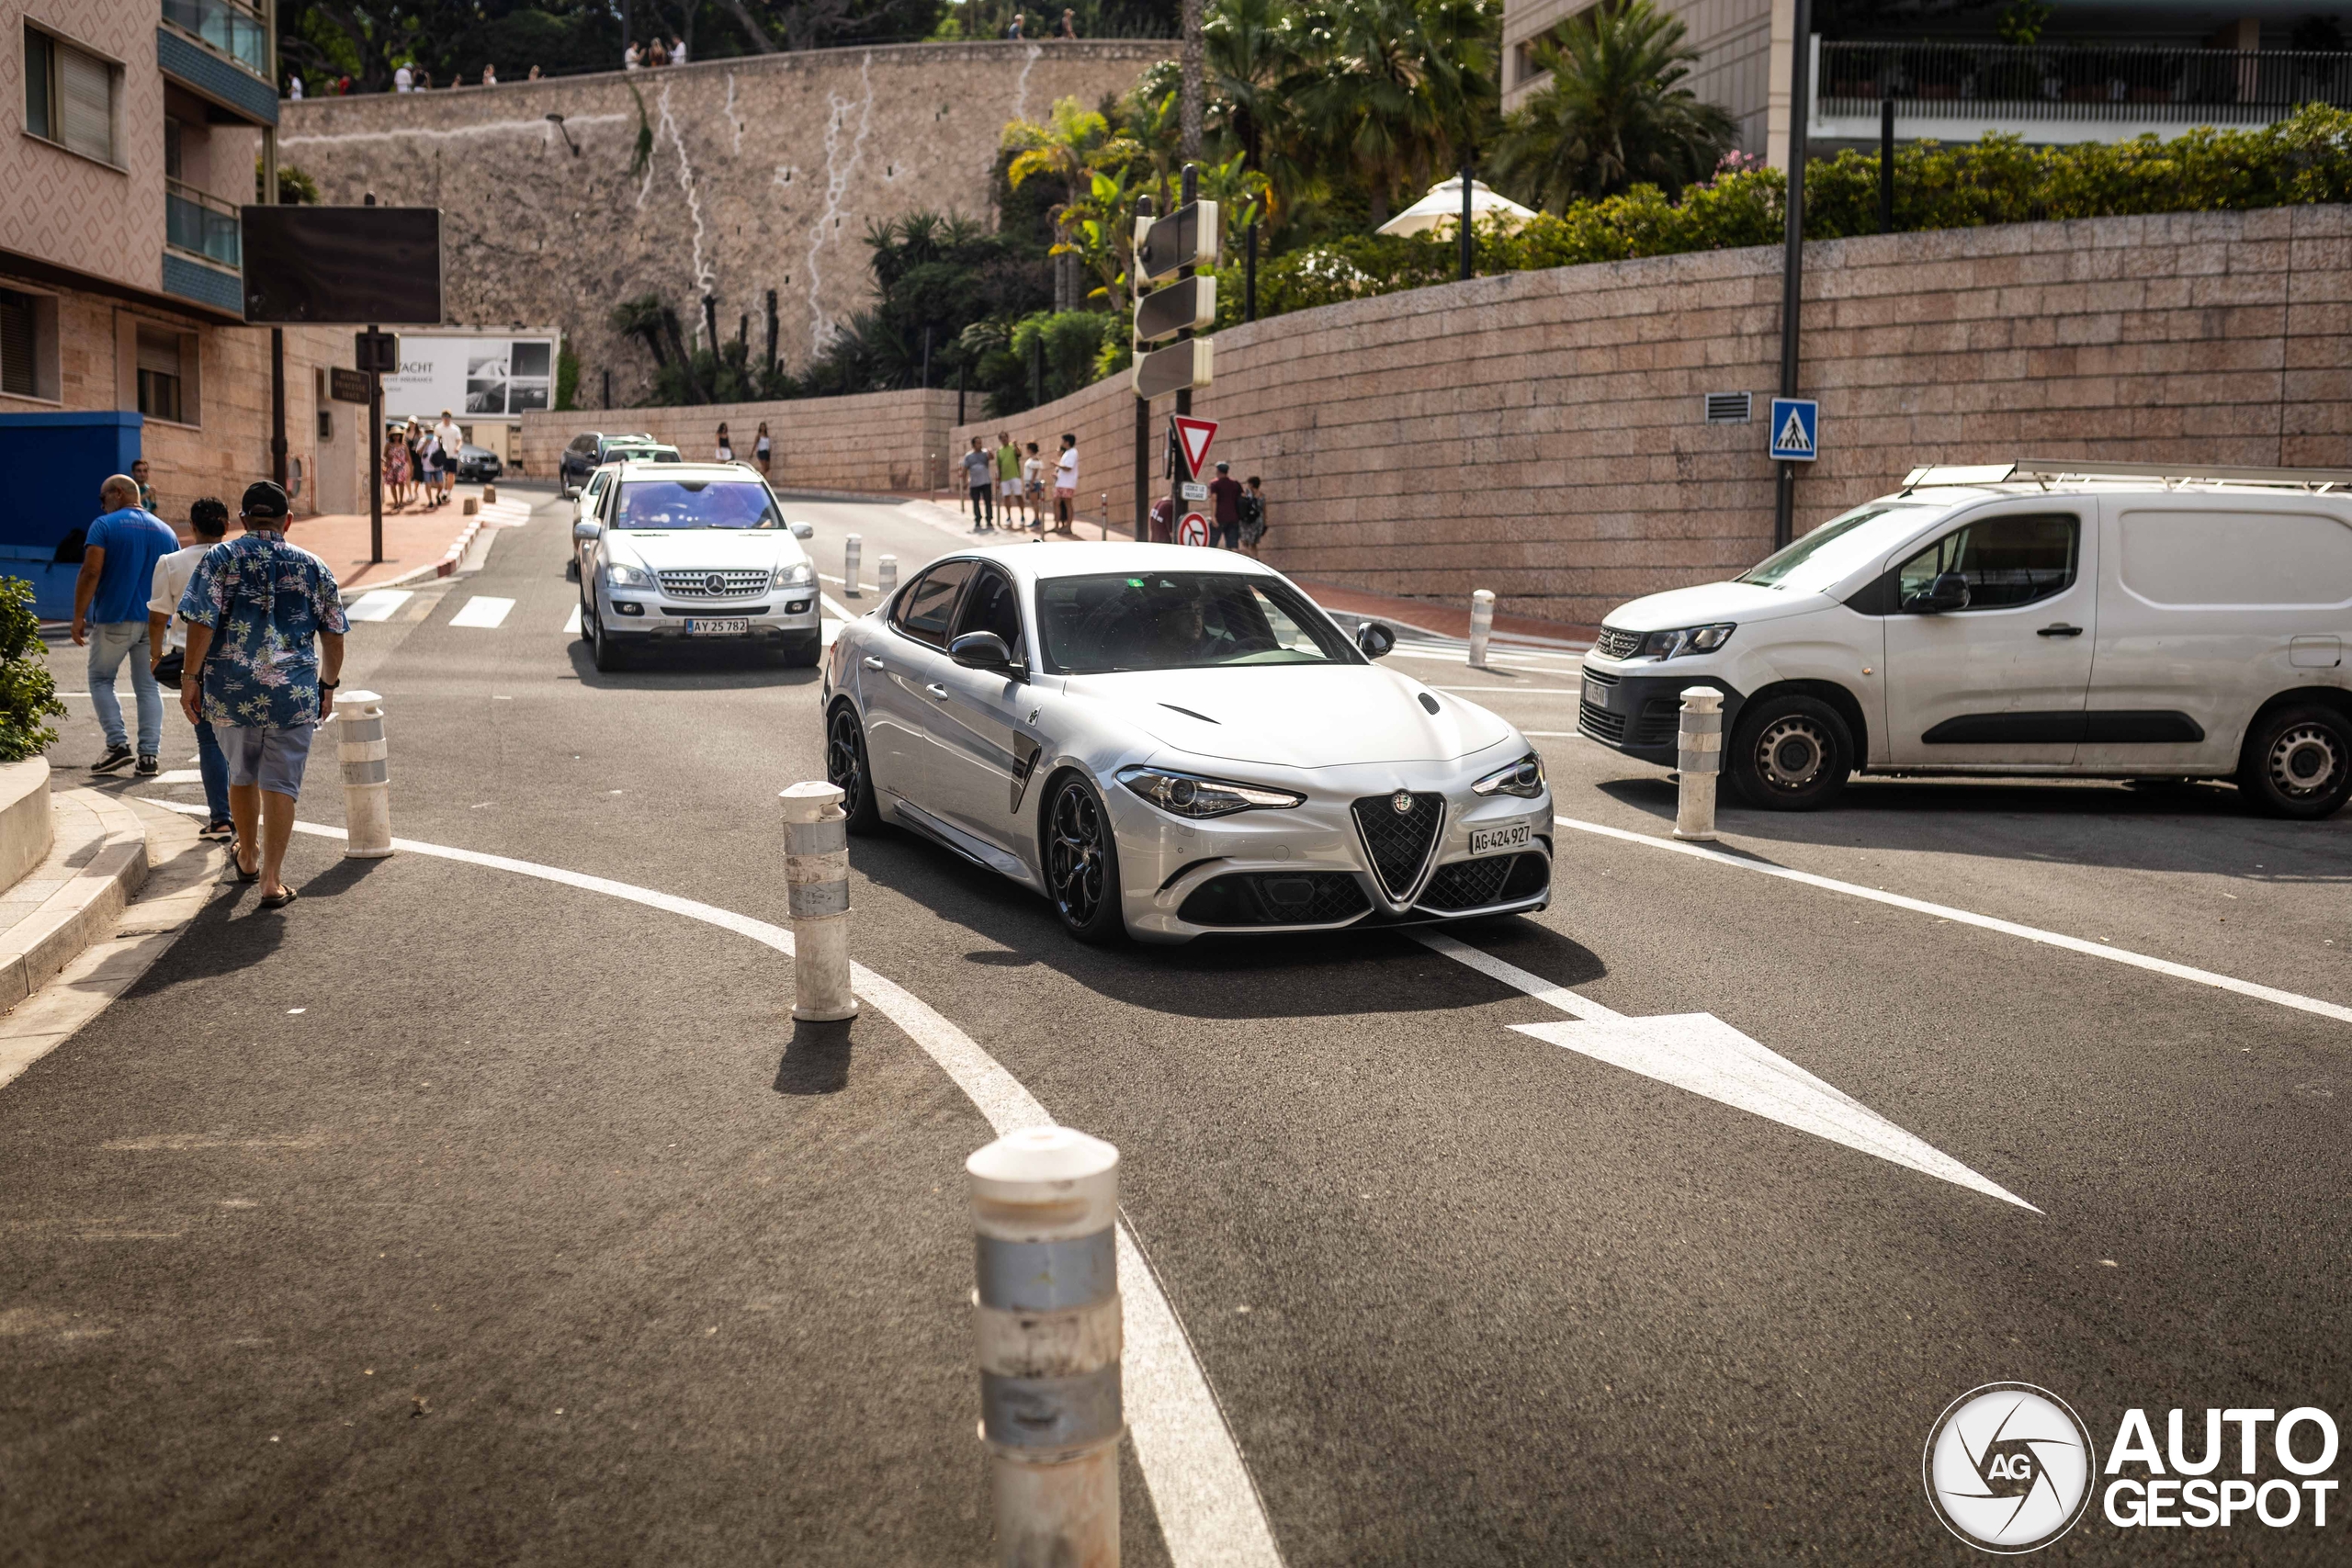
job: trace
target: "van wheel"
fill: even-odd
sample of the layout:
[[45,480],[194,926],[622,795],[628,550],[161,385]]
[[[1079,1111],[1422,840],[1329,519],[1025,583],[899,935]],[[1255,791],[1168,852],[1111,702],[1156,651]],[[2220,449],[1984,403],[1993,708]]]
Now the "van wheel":
[[1827,806],[1844,787],[1853,765],[1853,744],[1849,728],[1835,708],[1816,698],[1789,694],[1749,703],[1741,710],[1731,741],[1728,767],[1739,795],[1755,807],[1776,810],[1810,810]]
[[2342,807],[2352,792],[2352,725],[2339,711],[2313,705],[2284,708],[2260,720],[2247,741],[2237,777],[2239,788],[2262,813],[2271,816],[2302,819],[2324,818]]

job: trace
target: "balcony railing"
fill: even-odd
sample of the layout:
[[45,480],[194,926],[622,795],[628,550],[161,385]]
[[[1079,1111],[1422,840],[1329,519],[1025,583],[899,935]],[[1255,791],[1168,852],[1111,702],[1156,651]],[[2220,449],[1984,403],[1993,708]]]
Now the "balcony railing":
[[169,246],[230,268],[241,267],[241,219],[235,207],[176,180],[166,179],[166,242]]
[[1882,99],[1893,98],[1900,114],[1926,117],[1962,116],[2001,119],[2157,121],[2224,125],[2261,125],[2283,119],[2306,102],[2352,107],[2352,53],[2233,51],[2059,45],[2025,47],[1953,43],[1821,41],[1815,85],[1820,114],[1831,117],[1875,116]]
[[254,7],[235,0],[162,0],[163,20],[243,65],[266,81],[270,78],[266,26]]

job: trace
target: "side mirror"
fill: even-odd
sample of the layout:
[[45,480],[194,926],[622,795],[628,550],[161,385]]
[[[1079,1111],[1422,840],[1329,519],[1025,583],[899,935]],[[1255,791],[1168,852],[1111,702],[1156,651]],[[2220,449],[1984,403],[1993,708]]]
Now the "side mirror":
[[1001,636],[992,632],[980,631],[967,633],[955,638],[947,648],[952,661],[962,667],[1002,671],[1012,678],[1020,679],[1025,673],[1016,666],[1012,652]]
[[576,543],[593,542],[600,537],[603,531],[601,523],[593,519],[582,519],[576,522],[572,530],[572,536]]
[[1902,605],[1905,613],[1935,613],[1967,609],[1971,602],[1971,592],[1965,576],[1958,571],[1947,571],[1937,576],[1926,591],[1910,595]]
[[1397,640],[1394,629],[1379,621],[1367,620],[1360,624],[1355,634],[1355,645],[1367,658],[1376,660],[1384,657],[1393,649]]
[[789,525],[791,533],[796,539],[804,541],[813,537],[815,530],[811,524],[805,522],[792,522]]

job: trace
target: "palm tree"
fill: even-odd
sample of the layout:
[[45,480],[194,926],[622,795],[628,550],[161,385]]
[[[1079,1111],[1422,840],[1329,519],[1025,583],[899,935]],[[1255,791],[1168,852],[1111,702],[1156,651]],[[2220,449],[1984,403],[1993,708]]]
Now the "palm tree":
[[1424,184],[1434,171],[1453,166],[1495,99],[1491,68],[1495,7],[1486,0],[1334,0],[1302,27],[1301,51],[1310,63],[1282,86],[1296,107],[1306,137],[1328,167],[1352,167],[1369,190],[1374,224],[1386,220],[1390,201],[1401,186]]
[[1711,175],[1733,143],[1736,127],[1728,113],[1681,85],[1699,52],[1686,44],[1684,22],[1657,9],[1652,0],[1623,0],[1596,8],[1568,22],[1557,42],[1544,40],[1535,51],[1536,64],[1554,79],[1509,120],[1496,160],[1498,176],[1535,206],[1558,210],[1577,201],[1620,194],[1637,183],[1659,185],[1670,195]]

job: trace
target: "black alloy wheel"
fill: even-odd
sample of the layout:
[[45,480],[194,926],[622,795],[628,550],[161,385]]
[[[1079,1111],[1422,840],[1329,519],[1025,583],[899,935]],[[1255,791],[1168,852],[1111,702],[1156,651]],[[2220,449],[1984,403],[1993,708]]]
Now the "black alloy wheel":
[[1125,934],[1120,899],[1116,848],[1107,811],[1095,789],[1084,778],[1072,775],[1058,783],[1047,813],[1046,885],[1065,928],[1079,941],[1103,944]]
[[606,630],[592,597],[583,601],[583,630],[589,640],[594,666],[599,672],[610,673],[626,668],[627,657]]
[[1850,728],[1834,708],[1816,698],[1793,694],[1751,702],[1741,711],[1727,754],[1729,771],[1740,795],[1754,806],[1775,810],[1810,810],[1827,806],[1842,790],[1854,763]]
[[2298,819],[2321,819],[2342,808],[2352,793],[2352,722],[2334,708],[2313,705],[2287,707],[2266,716],[2255,726],[2243,752],[2237,784],[2257,809],[2267,815]]
[[883,825],[872,784],[863,728],[854,707],[846,700],[836,705],[828,722],[826,764],[828,782],[842,790],[847,832],[862,835],[875,832]]

